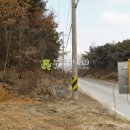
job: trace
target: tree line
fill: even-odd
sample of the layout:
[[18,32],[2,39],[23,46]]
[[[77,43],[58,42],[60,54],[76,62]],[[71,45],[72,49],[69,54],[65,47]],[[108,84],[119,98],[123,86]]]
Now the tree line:
[[47,2],[43,0],[0,0],[0,70],[4,70],[3,77],[6,77],[6,73],[9,67],[15,66],[18,69],[21,74],[23,70],[30,69],[31,69],[38,65],[40,61],[44,58],[49,58],[50,60],[57,59],[59,54],[60,42],[60,35],[56,30],[58,26],[54,19],[55,19],[55,17],[54,13],[46,8]]
[[123,42],[111,43],[106,43],[105,45],[93,47],[90,47],[89,52],[85,52],[85,54],[83,56],[84,59],[88,59],[89,61],[89,71],[92,75],[93,74],[97,72],[99,73],[103,72],[106,74],[108,74],[113,72],[117,72],[117,63],[123,61],[128,61],[128,60],[130,57],[130,40],[128,39],[126,40],[121,41]]

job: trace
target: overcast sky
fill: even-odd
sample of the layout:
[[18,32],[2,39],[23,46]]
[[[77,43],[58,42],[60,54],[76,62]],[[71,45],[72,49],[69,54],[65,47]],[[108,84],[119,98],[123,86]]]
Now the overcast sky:
[[[88,51],[90,46],[93,45],[93,46],[102,45],[108,42],[110,43],[111,42],[115,41],[115,42],[124,40],[125,39],[130,39],[130,0],[80,0],[77,10],[77,34],[78,52],[83,51]],[[56,16],[56,21],[59,25],[58,31],[63,31],[68,35],[71,22],[71,10],[70,6],[71,0],[49,0],[48,4],[48,8],[54,11]],[[70,50],[71,46],[71,36],[70,38],[68,47]],[[66,44],[67,38],[66,36],[65,40],[65,44]],[[69,10],[70,7],[70,12]]]

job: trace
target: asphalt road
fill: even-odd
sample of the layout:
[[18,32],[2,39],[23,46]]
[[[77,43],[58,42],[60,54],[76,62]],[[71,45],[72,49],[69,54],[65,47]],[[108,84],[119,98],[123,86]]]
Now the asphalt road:
[[[119,94],[119,89],[118,84],[115,84],[101,81],[88,79],[83,79],[79,78],[79,88],[83,90],[86,94],[97,100],[111,108],[111,109],[115,111],[116,109],[116,112],[128,118],[129,120],[130,118],[130,96],[129,96],[126,94]],[[114,103],[114,98],[115,100],[115,102]],[[116,102],[116,105],[115,107],[115,103]],[[114,86],[114,90],[113,88]],[[114,91],[114,95],[113,93]]]

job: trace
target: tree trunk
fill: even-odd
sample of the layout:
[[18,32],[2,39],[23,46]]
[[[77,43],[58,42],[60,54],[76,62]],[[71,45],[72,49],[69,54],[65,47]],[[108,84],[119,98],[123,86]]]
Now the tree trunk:
[[[5,28],[5,31],[6,31],[6,36],[5,37],[6,38],[6,45],[8,43],[8,45],[7,45],[7,53],[6,54],[5,64],[4,64],[4,72],[3,72],[3,78],[6,78],[6,72],[7,72],[7,63],[8,63],[8,58],[9,58],[9,50],[10,50],[10,45],[11,45],[11,37],[12,37],[12,33],[10,32],[10,36],[8,37],[8,31],[7,31],[7,27]],[[9,38],[9,39],[8,39]]]
[[20,40],[19,41],[20,53],[20,60],[19,67],[20,71],[19,69],[20,75],[19,73],[19,78],[22,79],[22,39],[23,35],[23,31],[22,28],[19,32],[19,36]]

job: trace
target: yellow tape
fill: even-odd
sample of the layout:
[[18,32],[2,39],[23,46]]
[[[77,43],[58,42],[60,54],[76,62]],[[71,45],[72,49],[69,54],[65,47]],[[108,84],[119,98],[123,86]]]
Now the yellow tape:
[[77,80],[77,76],[76,76],[72,78],[72,83],[73,83]]
[[72,90],[75,91],[78,87],[78,82],[76,85],[72,87]]
[[72,90],[75,91],[77,90],[78,86],[77,76],[76,76],[72,78]]

